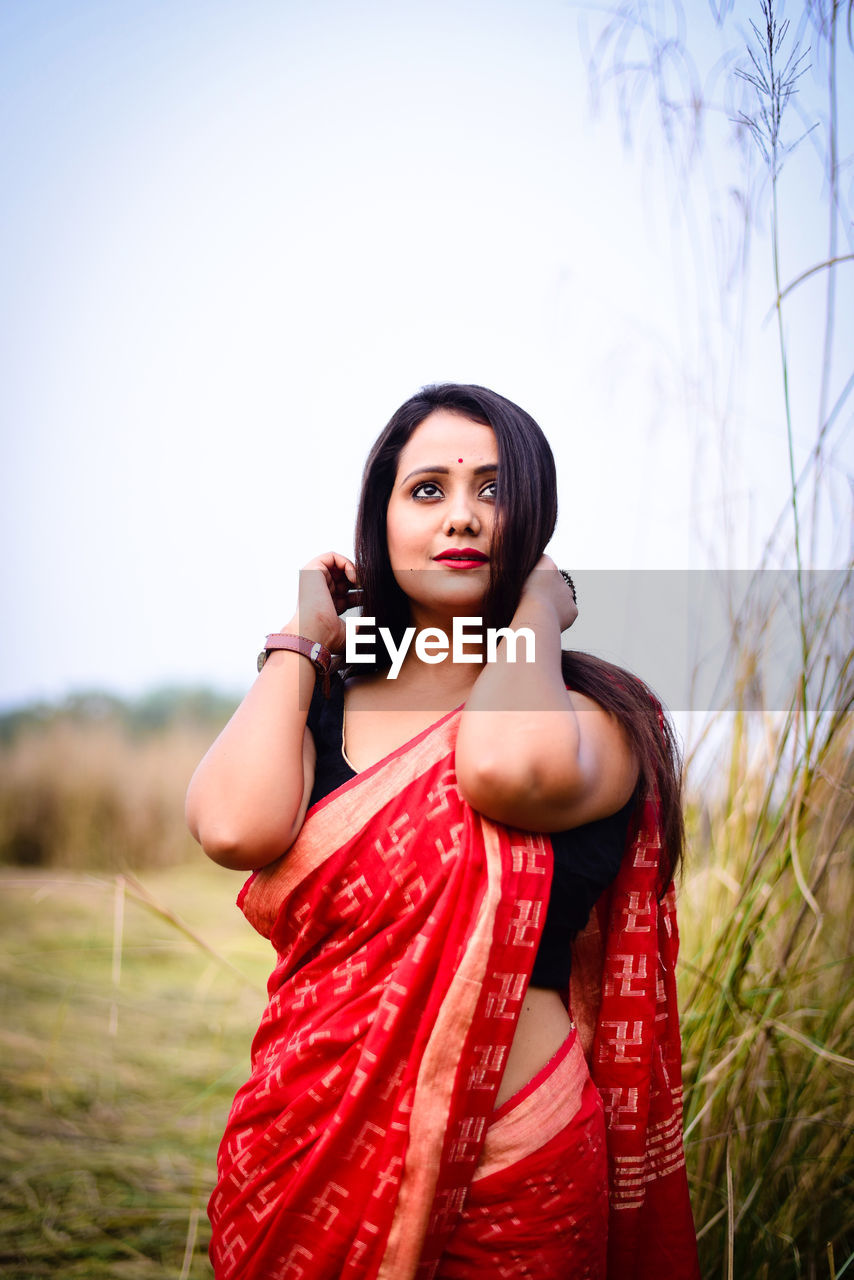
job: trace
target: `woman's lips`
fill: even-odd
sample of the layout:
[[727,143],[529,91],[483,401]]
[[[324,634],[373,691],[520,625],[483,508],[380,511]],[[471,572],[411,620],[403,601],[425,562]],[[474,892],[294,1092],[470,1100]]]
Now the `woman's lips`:
[[462,548],[443,552],[433,558],[444,566],[456,569],[472,569],[481,568],[488,564],[488,558],[484,553],[468,548]]

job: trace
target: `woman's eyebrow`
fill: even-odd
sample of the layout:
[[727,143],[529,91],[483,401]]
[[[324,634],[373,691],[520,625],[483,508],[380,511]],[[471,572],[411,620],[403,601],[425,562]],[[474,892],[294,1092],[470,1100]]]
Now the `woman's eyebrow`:
[[[444,466],[426,466],[415,469],[406,475],[400,483],[404,484],[411,478],[417,475],[424,474],[435,474],[446,475],[450,474],[449,468]],[[498,468],[498,463],[488,463],[477,466],[473,474],[478,475],[489,472],[496,472]]]

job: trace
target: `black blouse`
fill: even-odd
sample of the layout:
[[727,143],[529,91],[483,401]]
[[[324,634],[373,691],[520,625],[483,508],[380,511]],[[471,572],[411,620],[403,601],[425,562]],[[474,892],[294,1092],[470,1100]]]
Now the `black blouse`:
[[[546,918],[530,981],[532,986],[564,991],[568,987],[571,964],[570,944],[587,923],[594,903],[616,877],[626,842],[627,832],[635,801],[633,797],[624,807],[613,815],[568,830],[549,834],[553,850],[553,876]],[[330,698],[324,698],[318,682],[313,696],[307,722],[315,743],[317,758],[310,807],[357,775],[344,755],[343,729],[344,711],[344,680],[332,677]]]

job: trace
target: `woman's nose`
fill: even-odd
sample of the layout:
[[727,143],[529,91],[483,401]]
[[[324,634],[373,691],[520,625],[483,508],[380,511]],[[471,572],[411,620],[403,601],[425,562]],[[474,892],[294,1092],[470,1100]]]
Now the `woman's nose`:
[[451,495],[445,514],[445,532],[450,535],[468,532],[474,535],[480,532],[481,524],[475,505],[468,493],[459,492]]

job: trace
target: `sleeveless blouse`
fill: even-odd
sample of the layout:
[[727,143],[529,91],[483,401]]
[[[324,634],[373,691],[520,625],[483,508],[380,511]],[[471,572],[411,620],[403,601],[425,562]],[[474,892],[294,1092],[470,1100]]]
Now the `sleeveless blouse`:
[[[571,965],[570,943],[586,925],[595,902],[617,877],[635,804],[634,795],[623,808],[608,817],[549,835],[553,851],[553,876],[547,913],[529,985],[565,992],[568,988]],[[344,681],[333,676],[328,700],[323,696],[319,681],[315,688],[307,720],[315,744],[317,759],[309,808],[357,774],[344,754]]]

